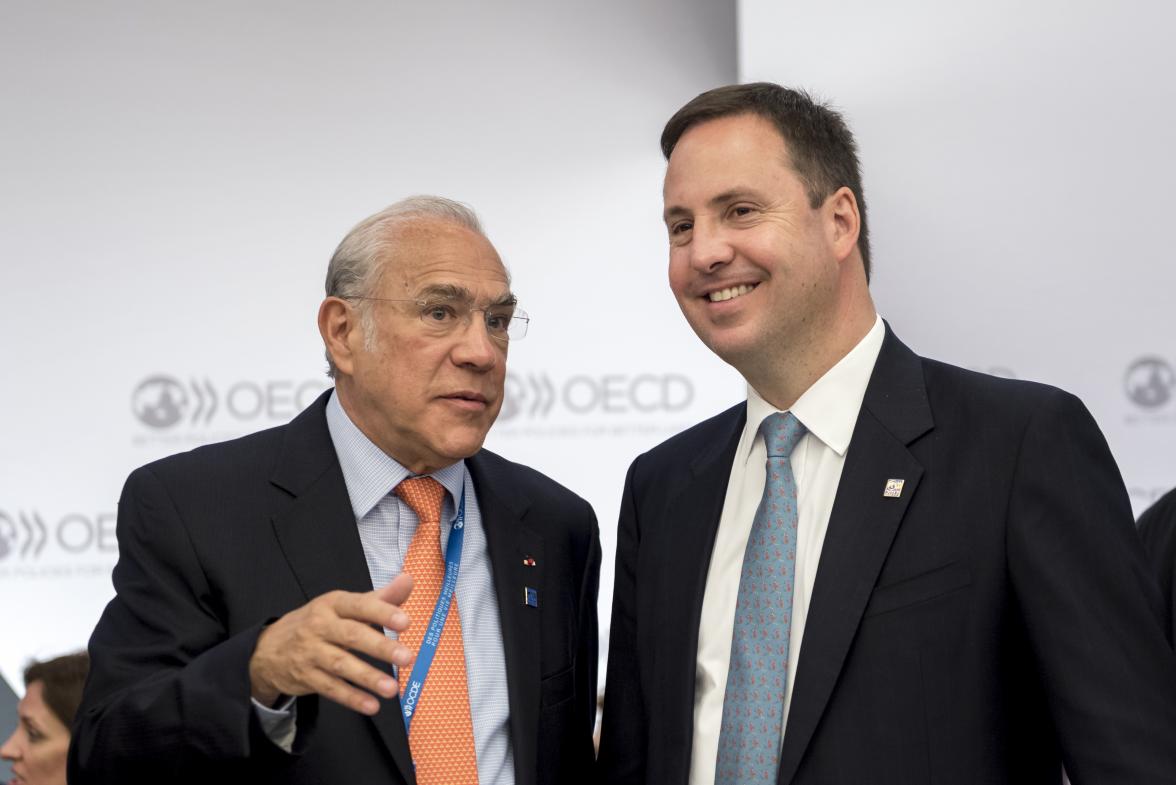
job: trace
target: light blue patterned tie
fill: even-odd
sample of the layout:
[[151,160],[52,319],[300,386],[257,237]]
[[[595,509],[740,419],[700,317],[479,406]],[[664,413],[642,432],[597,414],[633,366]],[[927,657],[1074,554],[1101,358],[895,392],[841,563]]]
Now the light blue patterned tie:
[[761,426],[767,449],[765,489],[756,513],[743,560],[724,703],[715,778],[716,785],[759,785],[776,782],[788,664],[797,525],[797,491],[789,457],[806,430],[791,413],[777,413],[768,417]]

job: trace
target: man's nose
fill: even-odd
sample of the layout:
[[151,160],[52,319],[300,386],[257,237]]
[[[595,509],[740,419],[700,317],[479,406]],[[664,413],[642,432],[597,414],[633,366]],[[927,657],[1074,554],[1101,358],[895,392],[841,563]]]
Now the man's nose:
[[733,260],[734,250],[726,231],[713,222],[700,219],[696,222],[692,231],[689,246],[689,262],[694,269],[701,273],[712,273]]
[[457,332],[455,344],[452,351],[452,357],[456,364],[480,370],[490,370],[498,362],[505,350],[505,345],[490,335],[486,322],[485,313],[480,310],[471,310]]

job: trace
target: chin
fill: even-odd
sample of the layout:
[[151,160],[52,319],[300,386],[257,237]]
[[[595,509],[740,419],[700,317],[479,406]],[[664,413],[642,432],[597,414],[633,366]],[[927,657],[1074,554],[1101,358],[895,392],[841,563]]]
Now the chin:
[[712,331],[706,335],[699,333],[700,339],[714,354],[727,363],[738,368],[743,360],[763,355],[765,349],[761,341],[753,340],[751,336],[737,334],[733,331]]
[[486,434],[484,430],[476,434],[472,434],[467,437],[459,436],[454,438],[444,445],[441,454],[448,456],[455,462],[473,456],[482,448]]

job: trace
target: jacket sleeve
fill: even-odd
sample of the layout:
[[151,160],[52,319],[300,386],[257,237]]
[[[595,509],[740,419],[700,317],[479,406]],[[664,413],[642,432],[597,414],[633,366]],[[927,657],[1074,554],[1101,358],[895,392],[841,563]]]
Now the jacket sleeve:
[[[186,781],[211,765],[258,756],[285,755],[265,737],[251,706],[248,664],[264,622],[230,635],[218,613],[215,597],[182,520],[165,487],[150,466],[133,472],[124,488],[118,510],[117,531],[120,553],[113,575],[116,596],[107,606],[90,639],[91,670],[73,730],[68,772],[70,783]],[[314,723],[317,703],[300,699],[298,710],[299,737],[304,738]],[[305,746],[296,740],[295,751]]]
[[640,541],[633,486],[636,460],[627,475],[620,509],[606,685],[606,695],[602,722],[597,781],[614,785],[637,785],[645,782],[646,756],[647,752],[645,706],[642,694],[637,647],[636,613],[638,588],[636,571]]
[[1176,660],[1167,644],[1161,620],[1159,594],[1134,529],[1128,497],[1105,440],[1086,408],[1073,396],[1059,392],[1038,406],[1027,425],[1020,449],[1008,514],[1007,549],[1008,567],[1055,723],[1065,766],[1074,785],[1176,782]]
[[[598,596],[601,559],[601,550],[599,532],[594,513],[590,509],[588,513],[591,519],[591,538],[580,593],[575,693],[585,732],[584,738],[590,739],[596,723],[599,649],[598,644]],[[581,782],[590,783],[594,766],[593,751],[588,748],[588,764],[582,774]]]

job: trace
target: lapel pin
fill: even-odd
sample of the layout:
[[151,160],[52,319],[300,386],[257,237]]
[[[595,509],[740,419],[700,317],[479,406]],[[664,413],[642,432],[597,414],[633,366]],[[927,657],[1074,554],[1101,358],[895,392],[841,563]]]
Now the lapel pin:
[[538,608],[538,598],[537,589],[529,587],[524,587],[524,603],[528,606]]
[[884,489],[883,496],[889,498],[899,498],[901,496],[905,481],[904,479],[888,479]]
[[530,556],[526,556],[523,560],[523,565],[527,567],[535,567],[537,563],[534,558]]

